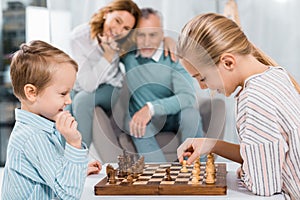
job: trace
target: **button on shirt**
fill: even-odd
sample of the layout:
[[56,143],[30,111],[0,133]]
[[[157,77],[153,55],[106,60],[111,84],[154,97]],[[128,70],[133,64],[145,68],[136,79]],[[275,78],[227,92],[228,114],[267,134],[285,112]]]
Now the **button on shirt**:
[[59,199],[79,199],[82,192],[86,176],[88,160],[87,154],[88,152],[86,148],[80,149],[75,148],[66,143],[65,150],[62,145],[60,133],[55,128],[54,122],[42,117],[20,109],[15,109],[16,121],[14,128],[11,134],[7,150],[7,159],[4,171],[2,194],[1,199],[43,199],[43,200],[56,198]]

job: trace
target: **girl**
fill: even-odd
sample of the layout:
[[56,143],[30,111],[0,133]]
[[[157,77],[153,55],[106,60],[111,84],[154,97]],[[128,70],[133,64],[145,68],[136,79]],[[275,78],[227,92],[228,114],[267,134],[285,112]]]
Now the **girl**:
[[210,138],[187,139],[177,150],[179,161],[182,162],[184,156],[190,156],[186,163],[190,163],[201,155],[209,153],[214,153],[241,164],[241,178],[247,188],[255,194],[268,196],[283,192],[287,199],[300,199],[300,126],[300,100],[299,95],[300,87],[288,73],[249,42],[247,38],[236,23],[226,17],[216,14],[204,14],[194,18],[183,28],[178,45],[178,50],[182,63],[190,74],[197,79],[202,88],[209,88],[229,96],[240,86],[241,90],[236,94],[237,112],[236,123],[240,144],[234,144],[219,140]]

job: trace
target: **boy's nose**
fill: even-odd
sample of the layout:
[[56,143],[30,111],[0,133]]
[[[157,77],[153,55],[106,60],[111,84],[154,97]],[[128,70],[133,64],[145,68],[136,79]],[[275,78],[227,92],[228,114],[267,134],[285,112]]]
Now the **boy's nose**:
[[70,95],[69,93],[66,97],[65,104],[68,105],[72,103],[72,100]]

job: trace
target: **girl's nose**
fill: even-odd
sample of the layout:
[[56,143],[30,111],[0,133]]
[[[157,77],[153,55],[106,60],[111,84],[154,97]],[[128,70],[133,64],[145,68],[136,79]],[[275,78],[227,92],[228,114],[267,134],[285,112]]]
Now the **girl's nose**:
[[207,89],[208,88],[206,84],[202,82],[199,82],[201,90],[202,89]]

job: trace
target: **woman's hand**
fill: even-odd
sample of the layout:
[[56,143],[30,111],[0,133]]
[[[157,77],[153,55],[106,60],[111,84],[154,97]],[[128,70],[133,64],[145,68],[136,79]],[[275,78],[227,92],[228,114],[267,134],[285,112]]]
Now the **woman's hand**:
[[107,61],[111,63],[113,59],[115,54],[119,51],[118,43],[111,38],[112,37],[102,36],[98,35],[97,37],[99,44],[103,51],[104,52],[103,55],[107,60]]

